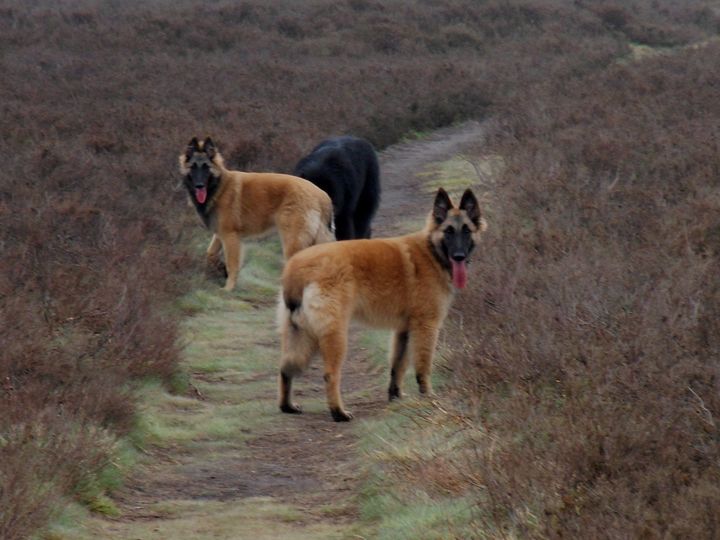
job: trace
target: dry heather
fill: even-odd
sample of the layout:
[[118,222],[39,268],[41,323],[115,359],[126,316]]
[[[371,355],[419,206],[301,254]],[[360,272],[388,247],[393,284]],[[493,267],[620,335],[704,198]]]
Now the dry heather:
[[[561,396],[576,410],[605,412],[594,436],[581,439],[595,451],[587,454],[572,437],[557,437],[569,449],[560,481],[573,503],[552,514],[561,523],[574,524],[570,508],[595,501],[584,489],[603,474],[603,456],[639,462],[626,456],[679,432],[676,447],[656,446],[665,467],[675,458],[688,466],[663,469],[692,485],[712,453],[714,399],[704,357],[718,343],[711,311],[718,294],[709,269],[717,254],[716,197],[712,189],[713,158],[712,101],[697,102],[714,74],[699,68],[706,52],[695,52],[636,77],[630,68],[613,68],[605,78],[592,78],[628,51],[629,39],[652,45],[679,45],[717,32],[717,16],[700,1],[577,2],[550,0],[416,2],[334,1],[221,2],[160,1],[131,7],[114,1],[26,2],[8,0],[0,8],[3,83],[0,87],[0,141],[4,147],[0,195],[0,351],[0,537],[21,539],[43,525],[60,498],[74,493],[107,464],[113,438],[131,429],[134,411],[131,389],[144,376],[171,380],[178,367],[177,325],[169,303],[189,286],[189,276],[197,272],[185,249],[194,220],[177,188],[174,157],[191,134],[213,134],[233,167],[286,170],[321,137],[352,131],[383,147],[407,134],[495,111],[506,126],[493,144],[510,158],[507,180],[516,186],[496,215],[487,284],[479,293],[488,308],[478,328],[482,362],[476,376],[481,388],[499,384]],[[612,415],[644,427],[664,406],[668,413],[652,432],[621,430]],[[547,314],[531,318],[540,326],[524,332],[515,317],[533,307]],[[664,88],[682,96],[675,105],[658,102]],[[695,65],[696,86],[678,74]],[[510,430],[513,419],[500,408],[497,415]],[[493,392],[481,392],[483,403],[494,408]],[[593,392],[580,392],[576,380],[586,381]],[[661,512],[670,499],[659,497],[654,508]],[[664,397],[656,402],[642,397],[657,391]],[[693,457],[677,449],[693,443]]]
[[713,45],[631,65],[617,65],[600,74],[548,86],[548,92],[531,94],[504,115],[488,147],[477,150],[504,155],[506,168],[494,187],[489,218],[493,225],[481,253],[481,277],[473,293],[475,307],[465,314],[465,334],[474,337],[455,359],[476,421],[486,429],[489,440],[479,458],[463,465],[486,487],[478,503],[487,513],[486,524],[515,531],[519,536],[716,538],[720,531],[720,386],[720,152],[720,105],[716,91],[720,84],[720,47]]

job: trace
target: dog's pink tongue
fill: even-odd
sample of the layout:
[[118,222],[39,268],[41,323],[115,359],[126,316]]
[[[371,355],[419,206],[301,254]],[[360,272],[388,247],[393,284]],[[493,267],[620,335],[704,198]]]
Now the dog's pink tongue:
[[452,276],[455,287],[460,289],[464,288],[467,282],[467,278],[466,267],[465,261],[459,261],[451,260],[452,268]]
[[207,195],[207,191],[205,187],[201,188],[196,188],[195,191],[196,200],[201,204],[203,204],[206,200]]

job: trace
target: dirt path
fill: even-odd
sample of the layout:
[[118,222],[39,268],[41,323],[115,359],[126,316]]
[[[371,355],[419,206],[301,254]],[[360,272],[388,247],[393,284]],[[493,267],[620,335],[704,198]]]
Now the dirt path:
[[408,232],[407,227],[402,225],[409,219],[423,219],[430,208],[431,199],[423,193],[422,180],[419,175],[429,166],[452,158],[462,151],[466,145],[482,138],[484,129],[482,123],[471,121],[458,126],[438,130],[423,139],[410,141],[391,146],[381,154],[381,168],[383,192],[381,206],[373,224],[373,229],[377,236],[388,236]]
[[[275,298],[280,267],[277,244],[255,246],[248,254],[236,295],[228,295],[208,285],[189,295],[184,305],[190,314],[185,324],[188,345],[185,360],[195,395],[174,396],[148,388],[147,411],[148,457],[114,498],[122,516],[116,519],[90,518],[79,537],[131,539],[280,538],[363,538],[356,524],[358,513],[355,497],[360,487],[361,455],[357,452],[357,425],[386,409],[386,371],[381,353],[388,336],[365,338],[356,330],[343,374],[343,396],[357,420],[348,424],[334,424],[326,408],[320,362],[316,360],[309,371],[296,382],[296,394],[305,411],[300,417],[277,413],[275,383],[278,348],[274,325]],[[396,145],[381,153],[382,203],[373,227],[375,236],[386,236],[407,231],[409,222],[423,219],[431,198],[422,190],[419,174],[431,164],[453,158],[465,144],[481,138],[482,124],[473,122],[437,131],[427,138]]]

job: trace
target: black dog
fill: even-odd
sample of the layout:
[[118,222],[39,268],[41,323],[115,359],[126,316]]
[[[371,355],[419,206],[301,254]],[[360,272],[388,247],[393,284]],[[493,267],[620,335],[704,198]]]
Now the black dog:
[[376,153],[372,145],[366,140],[351,136],[341,136],[324,140],[296,165],[293,174],[308,180],[327,192],[333,202],[337,240],[342,240],[371,237],[370,223],[378,207],[380,196],[379,167]]

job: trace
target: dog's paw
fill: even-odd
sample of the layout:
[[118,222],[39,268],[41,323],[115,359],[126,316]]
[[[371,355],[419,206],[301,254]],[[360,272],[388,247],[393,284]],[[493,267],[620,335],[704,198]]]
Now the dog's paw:
[[295,404],[291,403],[285,403],[280,405],[280,409],[283,413],[292,414],[300,414],[303,412],[302,411],[301,407]]
[[429,396],[433,395],[432,385],[431,384],[428,377],[421,375],[417,375],[416,378],[418,384],[419,392],[424,395]]
[[234,282],[226,282],[226,283],[222,289],[226,291],[231,292],[234,290],[236,283]]
[[398,385],[393,383],[391,383],[388,389],[388,393],[389,401],[393,401],[393,400],[402,398],[402,394]]
[[334,421],[339,422],[345,422],[349,421],[353,419],[353,415],[349,412],[339,408],[330,409],[331,414]]
[[225,264],[222,260],[213,258],[208,258],[205,270],[206,277],[210,280],[215,281],[226,280],[228,276],[227,269]]

